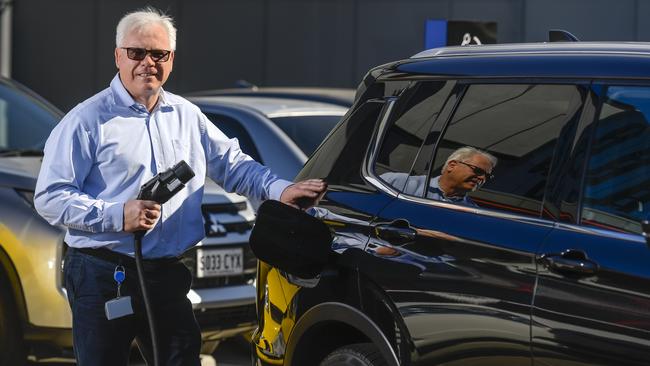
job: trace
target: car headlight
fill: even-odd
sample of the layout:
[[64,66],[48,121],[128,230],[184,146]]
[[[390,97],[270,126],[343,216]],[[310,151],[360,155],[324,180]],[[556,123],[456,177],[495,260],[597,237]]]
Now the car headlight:
[[270,303],[268,290],[268,286],[269,285],[265,284],[264,291],[263,303],[264,309],[267,312],[271,311],[270,310]]

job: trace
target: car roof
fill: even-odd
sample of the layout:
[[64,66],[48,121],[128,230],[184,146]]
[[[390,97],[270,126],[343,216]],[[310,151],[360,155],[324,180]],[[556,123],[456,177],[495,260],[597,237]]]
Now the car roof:
[[276,98],[253,96],[200,96],[195,97],[188,97],[189,100],[198,105],[207,107],[220,105],[237,106],[255,110],[270,118],[294,116],[312,116],[316,115],[331,116],[342,116],[347,112],[348,108],[333,104],[296,99]]
[[382,66],[396,71],[414,74],[435,75],[445,77],[504,77],[581,78],[644,79],[650,79],[650,43],[630,42],[554,42],[544,43],[481,45],[437,48],[421,52],[408,59]]
[[498,54],[504,55],[509,54],[532,54],[536,53],[553,54],[581,53],[598,54],[641,54],[650,56],[650,43],[642,42],[544,42],[540,43],[528,43],[475,45],[444,47],[426,50],[411,57],[412,58],[420,58],[436,56],[448,56]]
[[16,90],[32,98],[33,101],[38,102],[41,106],[47,110],[52,113],[60,119],[64,116],[64,113],[51,103],[47,100],[32,90],[15,80],[1,76],[0,77],[0,85],[4,86],[10,89]]
[[354,103],[355,89],[349,88],[334,88],[312,87],[258,87],[254,86],[249,88],[212,89],[208,90],[198,91],[186,94],[188,96],[253,96],[298,99],[324,102],[349,107]]

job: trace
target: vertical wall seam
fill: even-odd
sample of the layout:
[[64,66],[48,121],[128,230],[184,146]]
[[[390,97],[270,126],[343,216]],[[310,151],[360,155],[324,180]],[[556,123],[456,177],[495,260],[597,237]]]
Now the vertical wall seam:
[[269,41],[270,43],[270,37],[269,33],[270,27],[270,9],[269,0],[263,0],[263,23],[262,30],[263,28],[262,53],[261,57],[262,63],[262,85],[268,86],[268,55],[270,48]]
[[352,32],[353,36],[352,41],[352,45],[353,51],[351,56],[352,58],[351,63],[353,66],[350,71],[350,82],[349,84],[354,86],[358,85],[358,80],[356,80],[357,75],[360,68],[358,55],[359,51],[358,47],[359,41],[359,27],[358,25],[360,20],[359,17],[359,0],[354,0],[352,12],[353,14],[352,20],[353,18]]
[[520,27],[520,37],[519,42],[526,42],[528,41],[526,33],[526,18],[527,0],[521,0],[521,6]]
[[96,91],[102,89],[99,84],[100,82],[99,77],[100,73],[99,56],[99,45],[100,41],[99,26],[99,0],[95,0],[92,4],[92,16],[94,25],[92,31],[92,35],[91,39],[92,45],[91,47],[93,51],[92,54],[92,59],[94,67],[93,73],[92,88],[87,95],[92,95],[96,93]]
[[[183,17],[182,4],[180,0],[175,1],[177,14],[173,17],[178,20],[176,25],[177,29],[176,49],[178,47],[178,30],[184,28],[181,22],[185,23],[187,22]],[[183,68],[175,68],[173,72],[175,75],[174,79],[176,87],[176,92],[184,92],[183,84],[182,82],[183,78],[182,76],[183,72]],[[167,8],[164,12],[168,14],[172,13],[171,9]]]
[[635,0],[634,3],[634,23],[635,41],[640,41],[640,28],[639,30],[640,24],[639,18],[640,14],[640,8],[639,0]]

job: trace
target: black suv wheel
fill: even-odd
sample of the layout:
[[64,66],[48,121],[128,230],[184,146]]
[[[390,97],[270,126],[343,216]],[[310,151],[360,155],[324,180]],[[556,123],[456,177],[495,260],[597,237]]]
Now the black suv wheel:
[[387,365],[380,352],[372,343],[357,343],[340,347],[327,356],[319,366],[382,366]]

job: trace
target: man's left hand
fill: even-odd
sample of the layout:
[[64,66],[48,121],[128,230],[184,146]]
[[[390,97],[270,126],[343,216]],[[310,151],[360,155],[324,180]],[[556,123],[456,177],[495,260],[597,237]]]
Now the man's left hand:
[[295,183],[287,187],[281,194],[280,201],[293,207],[304,210],[317,204],[324,194],[327,188],[327,184],[321,179],[309,179]]

